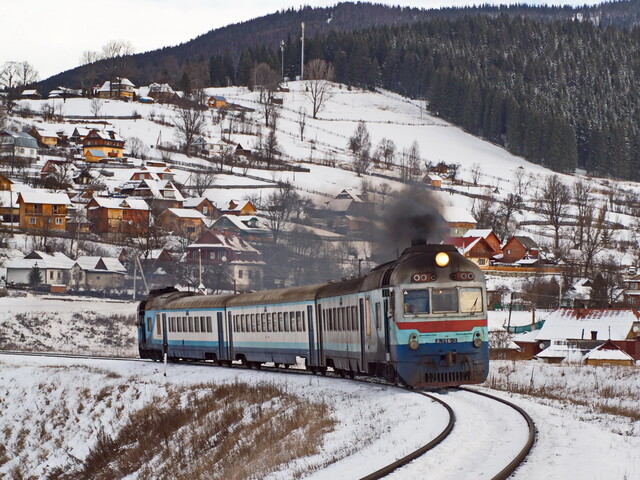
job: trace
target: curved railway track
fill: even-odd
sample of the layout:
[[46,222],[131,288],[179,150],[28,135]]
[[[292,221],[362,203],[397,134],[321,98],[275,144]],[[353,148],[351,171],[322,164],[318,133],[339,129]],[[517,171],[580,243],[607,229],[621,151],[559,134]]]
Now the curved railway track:
[[[360,480],[374,480],[383,478],[410,464],[438,446],[449,437],[456,424],[456,416],[453,408],[447,402],[436,396],[427,392],[410,389],[396,385],[392,385],[379,379],[367,378],[357,379],[353,381],[382,384],[404,389],[427,397],[433,401],[442,405],[447,411],[449,415],[449,421],[443,430],[434,438],[416,450],[376,471],[361,478]],[[490,480],[504,480],[510,477],[525,459],[535,443],[536,435],[536,430],[533,420],[522,408],[508,401],[490,394],[467,387],[459,387],[451,390],[457,390],[484,397],[508,406],[524,418],[528,428],[527,439],[524,445],[509,463],[496,474],[492,476]],[[2,351],[0,354],[22,356],[37,356],[59,358],[106,360],[120,361],[152,362],[138,358],[75,354],[34,352]],[[262,366],[263,372],[276,371],[280,373],[293,374],[313,375],[313,372],[301,369]],[[211,366],[211,362],[189,362],[194,365]],[[329,376],[338,378],[343,376],[329,372]],[[246,368],[247,366],[234,364],[233,368]]]

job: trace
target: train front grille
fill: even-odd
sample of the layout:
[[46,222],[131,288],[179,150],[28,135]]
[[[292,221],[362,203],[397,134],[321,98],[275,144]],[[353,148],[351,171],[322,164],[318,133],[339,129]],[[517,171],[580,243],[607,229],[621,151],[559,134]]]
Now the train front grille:
[[471,380],[471,372],[468,370],[464,371],[458,371],[436,372],[430,372],[425,374],[425,379],[427,383],[445,383],[468,382]]

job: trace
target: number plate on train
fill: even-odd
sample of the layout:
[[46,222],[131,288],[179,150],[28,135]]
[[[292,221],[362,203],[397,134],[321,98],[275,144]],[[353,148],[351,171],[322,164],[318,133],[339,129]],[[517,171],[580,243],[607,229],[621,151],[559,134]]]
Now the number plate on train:
[[458,339],[456,338],[438,338],[435,343],[457,343]]

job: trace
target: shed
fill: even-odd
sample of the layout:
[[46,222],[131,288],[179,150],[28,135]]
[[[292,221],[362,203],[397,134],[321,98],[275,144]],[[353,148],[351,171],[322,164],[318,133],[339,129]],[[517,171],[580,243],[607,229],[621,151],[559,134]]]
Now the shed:
[[634,358],[624,351],[612,342],[608,341],[588,352],[584,358],[586,365],[595,365],[599,366],[606,365],[611,365],[632,366],[634,363]]

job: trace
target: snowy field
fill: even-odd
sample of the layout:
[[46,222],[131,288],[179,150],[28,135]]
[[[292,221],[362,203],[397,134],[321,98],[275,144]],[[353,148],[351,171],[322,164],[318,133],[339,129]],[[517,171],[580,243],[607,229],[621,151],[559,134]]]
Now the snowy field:
[[[0,478],[6,478],[19,462],[38,479],[51,469],[87,455],[101,429],[113,435],[130,416],[153,398],[166,395],[171,386],[236,382],[275,384],[298,396],[328,403],[337,427],[323,439],[322,453],[294,462],[268,477],[275,480],[293,478],[293,472],[308,468],[313,479],[358,478],[413,450],[439,433],[447,419],[443,409],[425,398],[384,387],[356,384],[346,380],[317,377],[302,377],[246,370],[169,364],[166,378],[162,364],[149,362],[64,359],[0,355],[0,429],[7,437],[5,457],[0,454]],[[493,361],[485,391],[501,395],[526,409],[535,421],[540,434],[529,460],[512,478],[570,478],[573,474],[582,479],[640,479],[640,367],[591,367],[575,365],[548,365],[535,362]],[[87,335],[95,326],[95,315],[106,312],[134,317],[136,304],[79,299],[70,302],[29,296],[0,300],[0,322],[3,342],[7,332],[15,332],[12,348],[136,355],[134,326],[125,322],[118,329],[121,341],[129,341],[126,348],[113,348],[106,339],[117,330],[105,327]],[[459,419],[456,436],[411,466],[394,473],[393,479],[435,478],[452,480],[489,478],[521,442],[523,432],[516,421],[504,420],[512,414],[462,391],[437,394],[452,405]],[[462,451],[482,460],[478,465],[457,467],[449,461]],[[20,328],[20,320],[28,311],[32,319],[40,319],[41,328]],[[490,322],[499,328],[505,312],[491,312]],[[527,323],[528,312],[514,312],[512,322]],[[47,329],[51,337],[37,341]]]

